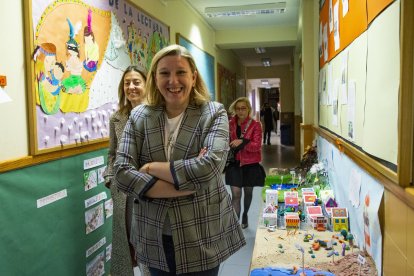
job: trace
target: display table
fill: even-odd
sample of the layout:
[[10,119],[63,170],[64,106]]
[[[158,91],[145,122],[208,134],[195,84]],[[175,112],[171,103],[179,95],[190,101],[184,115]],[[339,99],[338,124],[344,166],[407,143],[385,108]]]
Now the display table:
[[[357,260],[358,254],[362,254],[357,247],[346,251],[344,256],[342,256],[342,244],[335,238],[337,244],[333,246],[333,250],[338,252],[339,256],[334,255],[329,257],[328,256],[332,251],[321,246],[318,250],[311,250],[314,240],[331,241],[332,237],[335,233],[329,231],[319,232],[315,230],[300,230],[295,233],[291,231],[288,236],[287,230],[278,229],[272,230],[259,225],[256,234],[250,269],[253,275],[287,275],[274,271],[270,272],[264,268],[276,268],[296,270],[298,272],[289,275],[300,275],[301,270],[303,265],[302,260],[302,254],[295,245],[301,246],[304,250],[304,264],[305,268],[312,268],[312,271],[319,270],[325,271],[325,274],[318,271],[315,275],[332,275],[327,270],[335,274],[346,273],[340,275],[358,275],[359,267]],[[361,270],[362,275],[376,275],[376,270],[372,259],[367,257],[366,262]],[[314,236],[312,240],[305,242],[304,239],[306,233]],[[263,273],[257,270],[263,268]],[[313,275],[313,273],[307,273],[307,275]],[[348,246],[348,241],[344,243]]]

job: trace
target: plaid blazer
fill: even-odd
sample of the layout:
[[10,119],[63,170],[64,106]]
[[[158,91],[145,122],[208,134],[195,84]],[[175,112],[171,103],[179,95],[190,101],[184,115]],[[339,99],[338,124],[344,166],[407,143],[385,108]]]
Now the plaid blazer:
[[[145,192],[154,184],[157,179],[147,174],[138,172],[139,168],[148,162],[157,161],[167,161],[164,149],[164,128],[165,124],[164,107],[152,107],[145,105],[140,105],[133,110],[125,128],[119,145],[115,165],[117,186],[121,190],[137,198],[134,210],[131,239],[136,248],[139,261],[150,267],[168,271],[167,265],[162,245],[162,230],[165,219],[168,213],[175,248],[176,268],[178,274],[208,270],[218,265],[246,244],[244,237],[231,204],[231,199],[223,183],[222,174],[229,147],[228,117],[223,105],[215,102],[210,102],[198,107],[190,104],[185,111],[175,145],[170,163],[176,189],[197,191],[191,196],[167,199],[149,199],[144,196]],[[197,158],[202,147],[207,147],[207,153],[201,158]]]

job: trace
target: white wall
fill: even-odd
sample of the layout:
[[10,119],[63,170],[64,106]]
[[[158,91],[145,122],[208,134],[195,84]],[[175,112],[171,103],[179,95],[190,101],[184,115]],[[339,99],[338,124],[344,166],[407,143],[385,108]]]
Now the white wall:
[[0,48],[0,75],[7,76],[7,85],[3,88],[12,101],[5,103],[0,103],[0,162],[4,160],[12,159],[28,155],[28,135],[27,112],[25,74],[23,20],[23,1],[0,1],[0,35],[1,39]]

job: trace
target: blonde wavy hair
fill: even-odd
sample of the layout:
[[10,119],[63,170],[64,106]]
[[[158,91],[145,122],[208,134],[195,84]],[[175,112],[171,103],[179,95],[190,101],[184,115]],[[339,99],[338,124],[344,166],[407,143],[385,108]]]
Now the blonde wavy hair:
[[[146,87],[147,97],[147,104],[151,106],[165,106],[165,100],[158,89],[156,85],[155,77],[158,64],[161,59],[167,56],[181,56],[187,59],[189,63],[192,72],[198,72],[198,70],[194,59],[190,53],[185,47],[175,44],[165,47],[157,52],[153,58],[151,64],[147,77]],[[199,106],[206,102],[210,101],[210,96],[207,89],[206,85],[202,78],[199,72],[196,77],[195,85],[190,94],[190,103],[194,104]]]
[[229,112],[233,115],[234,115],[236,114],[236,110],[235,110],[237,103],[241,102],[246,104],[248,111],[249,116],[251,116],[252,108],[250,101],[247,97],[238,97],[229,107]]

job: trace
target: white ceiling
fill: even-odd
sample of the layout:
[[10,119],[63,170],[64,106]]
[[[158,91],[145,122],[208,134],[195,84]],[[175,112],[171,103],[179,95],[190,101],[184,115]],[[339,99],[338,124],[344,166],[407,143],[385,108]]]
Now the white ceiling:
[[[273,27],[277,28],[289,26],[298,28],[299,10],[300,0],[212,0],[185,0],[189,5],[193,7],[195,11],[199,13],[214,30],[223,31],[235,29],[252,28],[266,28]],[[238,43],[237,48],[226,47],[226,45],[221,45],[223,48],[232,50],[240,60],[244,66],[262,66],[261,59],[267,57],[272,59],[272,65],[276,65],[291,64],[294,51],[294,47],[290,41],[285,44],[289,46],[275,47],[266,47],[266,54],[256,54],[253,47],[263,47],[262,41],[257,41],[257,45],[250,41],[245,45]],[[279,13],[264,15],[243,16],[221,17],[209,18],[203,13],[206,7],[236,6],[241,5],[274,3],[277,2],[286,2],[286,9],[285,13],[279,14]],[[278,45],[284,45],[280,41],[278,37]]]

